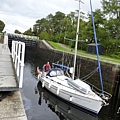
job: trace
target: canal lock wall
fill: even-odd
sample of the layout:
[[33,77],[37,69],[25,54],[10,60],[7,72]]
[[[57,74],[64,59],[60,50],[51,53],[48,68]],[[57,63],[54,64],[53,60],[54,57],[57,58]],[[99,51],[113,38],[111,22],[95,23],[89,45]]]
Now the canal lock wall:
[[[74,55],[70,53],[59,51],[54,49],[47,43],[43,40],[36,41],[34,40],[28,40],[21,38],[17,36],[10,35],[8,36],[9,48],[11,48],[12,39],[13,40],[18,40],[24,42],[25,42],[26,46],[34,48],[38,55],[40,55],[41,59],[44,58],[51,63],[56,62],[61,60],[62,61],[64,60],[67,64],[68,65],[73,67],[73,65]],[[109,62],[111,61],[101,61],[102,76],[103,80],[104,90],[112,94],[113,95],[120,94],[119,80],[120,72],[120,64]],[[98,64],[97,63],[97,59],[90,58],[83,56],[77,56],[76,75],[77,76],[81,78],[87,75],[93,71],[93,70],[97,68]],[[99,72],[95,72],[95,74],[88,79],[86,81],[96,86],[100,89],[101,89],[101,87],[99,77]],[[33,58],[36,59],[37,59],[37,57]],[[44,54],[40,54],[41,53],[42,53]],[[45,63],[40,63],[43,64]]]
[[[120,77],[120,64],[116,63],[113,63],[109,61],[103,61],[105,60],[101,61],[102,78],[103,80],[104,90],[112,94],[113,95],[120,94],[120,85],[119,87],[120,81],[119,83]],[[43,52],[43,56],[41,57],[45,57],[51,63],[64,60],[68,65],[73,67],[73,65],[74,55],[70,53],[59,51],[54,49],[50,49],[50,47],[46,47],[48,46],[42,41],[39,41],[37,44],[37,54],[39,54],[39,52]],[[90,73],[96,69],[98,65],[97,60],[98,59],[95,59],[83,56],[78,56],[77,54],[76,67],[76,76],[82,78]],[[94,85],[98,88],[101,89],[100,81],[99,76],[99,72],[97,71],[89,78],[86,81]],[[119,96],[120,98],[120,95]]]

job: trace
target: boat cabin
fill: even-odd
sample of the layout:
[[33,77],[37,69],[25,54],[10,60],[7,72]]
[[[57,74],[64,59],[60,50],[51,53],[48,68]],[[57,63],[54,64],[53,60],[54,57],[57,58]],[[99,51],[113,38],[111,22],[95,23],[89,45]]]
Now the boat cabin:
[[54,77],[64,75],[64,73],[62,69],[58,68],[53,68],[49,70],[46,76]]

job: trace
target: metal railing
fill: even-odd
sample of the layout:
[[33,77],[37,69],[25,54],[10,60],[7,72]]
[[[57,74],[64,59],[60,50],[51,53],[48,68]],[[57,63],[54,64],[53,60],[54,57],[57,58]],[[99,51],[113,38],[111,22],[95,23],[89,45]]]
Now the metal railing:
[[19,80],[19,88],[22,88],[23,82],[23,77],[24,63],[25,49],[25,43],[24,42],[12,41],[12,57],[15,68],[17,75],[17,76]]
[[6,33],[9,35],[15,36],[18,37],[16,36],[23,38],[23,37],[27,39],[38,40],[39,40],[39,37],[35,36],[30,36],[21,34],[13,33],[15,34],[11,33]]

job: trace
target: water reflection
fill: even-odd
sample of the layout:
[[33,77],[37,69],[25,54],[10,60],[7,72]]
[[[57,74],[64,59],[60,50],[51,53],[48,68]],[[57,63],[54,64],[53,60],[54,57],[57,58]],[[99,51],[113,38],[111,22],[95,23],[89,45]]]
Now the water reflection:
[[39,81],[37,86],[39,91],[40,98],[39,96],[39,102],[38,102],[41,106],[41,104],[44,99],[49,108],[59,116],[60,120],[98,120],[98,117],[87,113],[81,109],[78,109],[74,106],[64,101],[52,94],[47,90],[41,87],[41,81],[40,83]]

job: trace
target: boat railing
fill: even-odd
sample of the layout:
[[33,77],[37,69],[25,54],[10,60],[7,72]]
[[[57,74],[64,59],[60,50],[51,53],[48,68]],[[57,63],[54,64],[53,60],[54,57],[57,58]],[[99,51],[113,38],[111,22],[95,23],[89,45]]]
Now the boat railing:
[[104,90],[104,94],[102,94],[102,90],[99,89],[99,88],[88,82],[85,82],[90,85],[92,90],[93,91],[103,99],[107,101],[110,99],[111,99],[112,95],[109,93],[105,91]]
[[[79,85],[76,84],[77,86],[75,86],[75,82],[73,87],[73,82],[72,79],[71,80],[70,79],[65,79],[70,84],[70,86],[67,86],[62,84],[62,86],[78,91],[84,94],[88,94],[89,92],[85,89],[83,88],[80,89]],[[51,77],[48,76],[45,76],[53,82],[58,84],[61,85],[61,83],[56,81],[55,80],[51,79]],[[71,81],[71,82],[70,82]],[[71,82],[72,82],[72,83]]]

